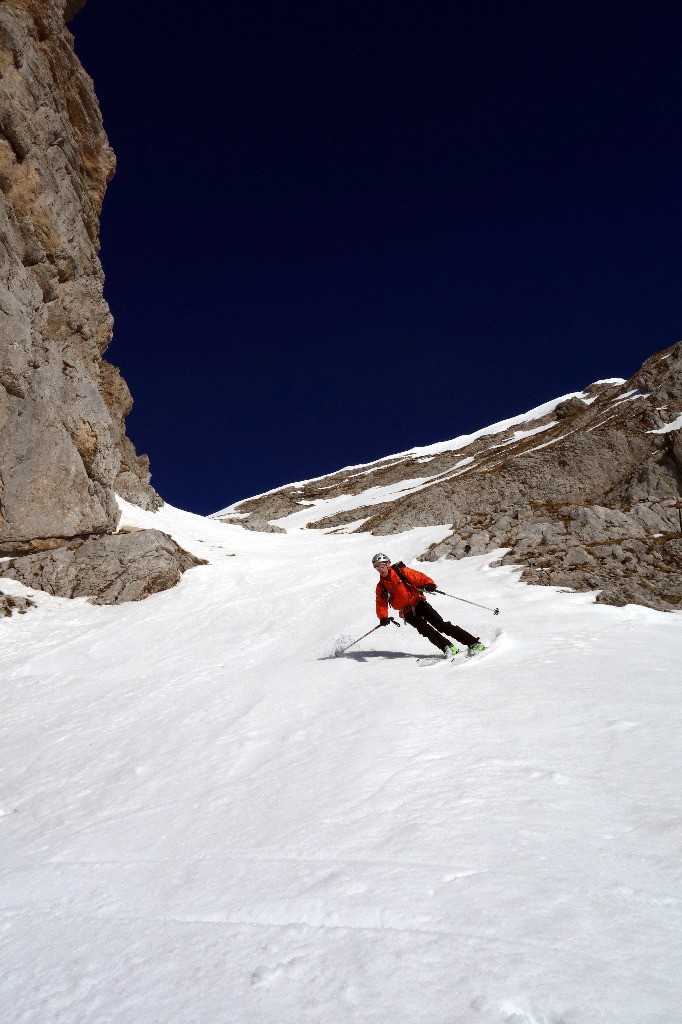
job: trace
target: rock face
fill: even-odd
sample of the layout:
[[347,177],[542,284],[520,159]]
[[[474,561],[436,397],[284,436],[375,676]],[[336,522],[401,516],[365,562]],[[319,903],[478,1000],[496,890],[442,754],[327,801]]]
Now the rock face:
[[174,586],[187,569],[206,563],[185,551],[168,535],[156,530],[145,530],[136,532],[111,536],[92,537],[84,541],[73,541],[56,549],[14,559],[2,567],[2,575],[61,597],[89,597],[94,604],[116,604],[139,600]]
[[[445,556],[459,558],[508,548],[501,561],[522,565],[526,581],[600,592],[597,600],[613,604],[637,603],[662,610],[682,609],[682,342],[650,358],[630,380],[603,381],[525,417],[446,444],[343,471],[298,487],[289,487],[234,506],[223,518],[248,526],[250,522],[277,521],[313,503],[319,503],[309,525],[316,528],[356,529],[386,536],[417,526],[452,524],[451,536],[422,555],[427,561]],[[376,505],[362,501],[369,488],[390,487],[415,481],[408,492]],[[341,495],[356,497],[341,514],[324,514]]]
[[106,137],[92,84],[73,52],[73,40],[64,23],[83,5],[77,0],[3,0],[0,11],[0,556],[47,550],[77,536],[114,532],[119,518],[113,491],[149,510],[162,503],[149,484],[148,460],[138,457],[125,434],[124,420],[132,405],[130,394],[117,369],[101,358],[112,336],[112,318],[102,293],[103,275],[98,256],[99,215],[106,187],[116,163]]
[[[200,563],[158,530],[129,536],[113,534],[120,518],[115,493],[149,511],[163,504],[151,486],[147,456],[138,457],[123,425],[132,405],[130,393],[118,370],[102,358],[112,336],[113,320],[103,296],[103,274],[99,259],[99,216],[106,187],[116,163],[106,137],[92,83],[74,54],[72,37],[64,25],[85,0],[5,0],[0,5],[0,556],[17,556],[0,568],[0,573],[62,597],[88,595],[101,604],[136,600],[175,584],[183,570]],[[15,598],[4,598],[3,613],[26,609]]]

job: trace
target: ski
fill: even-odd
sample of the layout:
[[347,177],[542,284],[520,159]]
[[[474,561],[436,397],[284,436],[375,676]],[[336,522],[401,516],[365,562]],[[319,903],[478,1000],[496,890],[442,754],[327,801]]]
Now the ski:
[[466,647],[462,648],[458,654],[453,656],[444,656],[443,654],[422,656],[417,659],[416,664],[420,667],[428,667],[439,664],[459,667],[477,663],[480,659],[484,658],[493,652],[499,645],[501,635],[501,631],[481,650],[469,654]]

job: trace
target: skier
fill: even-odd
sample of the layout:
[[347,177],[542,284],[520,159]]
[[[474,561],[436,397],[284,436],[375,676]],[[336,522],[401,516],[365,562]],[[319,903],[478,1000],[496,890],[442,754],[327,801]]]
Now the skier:
[[432,592],[436,590],[436,583],[426,575],[399,562],[392,566],[391,561],[387,555],[381,552],[373,555],[372,564],[381,576],[376,587],[376,612],[382,626],[389,625],[388,604],[397,611],[406,623],[412,626],[447,656],[459,654],[459,648],[448,640],[441,632],[467,646],[467,654],[472,655],[485,649],[479,639],[460,627],[444,620],[425,598],[423,591]]

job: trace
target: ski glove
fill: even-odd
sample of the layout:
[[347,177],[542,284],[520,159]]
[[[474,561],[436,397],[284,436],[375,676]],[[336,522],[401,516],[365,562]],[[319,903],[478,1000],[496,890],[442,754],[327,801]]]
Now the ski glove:
[[426,584],[421,587],[422,590],[426,592],[431,593],[435,592],[437,588],[435,583],[431,584]]
[[389,617],[382,617],[380,620],[379,625],[382,626],[387,626],[390,622],[391,621]]

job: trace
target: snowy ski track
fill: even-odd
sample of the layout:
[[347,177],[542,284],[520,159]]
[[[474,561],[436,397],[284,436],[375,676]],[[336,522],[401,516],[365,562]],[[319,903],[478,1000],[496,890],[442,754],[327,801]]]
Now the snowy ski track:
[[372,553],[380,548],[409,564],[448,528],[422,529],[384,538],[293,530],[286,535],[260,534],[172,509],[150,514],[123,503],[125,524],[162,528],[211,564],[187,572],[177,588],[139,603],[103,608],[49,597],[3,579],[6,592],[34,594],[38,609],[2,621],[0,825],[0,1002],[2,1024],[491,1024],[678,1024],[682,1019],[681,617],[632,606],[618,609],[592,604],[593,596],[523,585],[512,567],[491,567],[493,555],[419,565],[445,590],[500,609],[499,617],[435,594],[432,601],[442,614],[488,640],[501,633],[494,652],[462,665],[417,666],[431,646],[408,627],[380,629],[337,659],[332,652],[374,626]]

